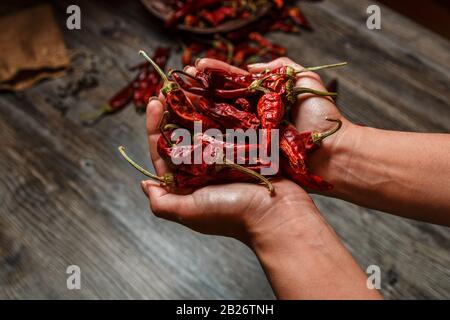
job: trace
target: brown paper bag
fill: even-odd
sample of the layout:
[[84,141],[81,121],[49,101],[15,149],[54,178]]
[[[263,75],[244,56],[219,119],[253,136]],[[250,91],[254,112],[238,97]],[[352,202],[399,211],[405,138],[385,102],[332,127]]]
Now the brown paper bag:
[[40,80],[47,78],[55,78],[63,75],[70,61],[63,39],[62,35],[55,21],[51,6],[46,4],[26,9],[17,13],[0,17],[0,50],[0,89],[15,90],[23,90],[31,86]]

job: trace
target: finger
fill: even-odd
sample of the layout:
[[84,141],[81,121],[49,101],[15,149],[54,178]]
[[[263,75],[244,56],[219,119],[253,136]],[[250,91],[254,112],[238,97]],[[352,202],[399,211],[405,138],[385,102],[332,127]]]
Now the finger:
[[[304,67],[297,63],[286,57],[281,57],[267,63],[260,63],[248,65],[248,70],[252,73],[256,73],[261,72],[268,69],[271,70],[286,66],[290,67],[297,71],[301,71]],[[317,80],[317,81],[321,82],[320,76],[316,73],[307,71],[309,72],[302,72],[297,75],[297,77],[303,77],[305,78],[309,77]]]
[[160,136],[160,132],[158,126],[160,120],[163,114],[164,110],[163,105],[159,99],[154,98],[149,101],[146,114],[147,130],[148,141],[151,159],[157,175],[162,175],[168,171],[167,165],[164,161],[159,155],[157,151],[157,143]]
[[[292,108],[291,116],[298,128],[304,131],[307,130],[316,130],[327,129],[330,124],[324,120],[328,117],[334,118],[336,119],[341,117],[332,98],[310,94],[300,94],[297,98],[297,103]],[[298,75],[295,86],[312,89],[320,91],[327,91],[319,75],[312,72],[305,72]]]
[[157,217],[177,222],[184,223],[188,222],[190,213],[198,211],[193,198],[191,195],[181,195],[170,193],[166,190],[150,181],[143,181],[143,189],[146,189],[150,204],[151,210]]
[[[198,70],[198,69],[192,66],[187,66],[182,70],[185,72],[190,75],[195,77]],[[194,104],[197,104],[198,100],[200,97],[191,93],[184,91],[189,100]],[[199,85],[199,83],[189,77],[185,77],[186,80],[190,85],[197,86]]]
[[248,65],[247,67],[250,73],[254,73],[261,72],[267,69],[271,70],[274,69],[285,66],[289,66],[297,70],[301,70],[302,66],[294,62],[290,59],[286,57],[281,57],[266,63],[257,63]]
[[219,60],[208,58],[203,58],[197,61],[196,62],[195,67],[199,70],[203,71],[207,68],[211,68],[224,70],[225,72],[243,74],[248,74],[248,71],[239,68],[231,65]]

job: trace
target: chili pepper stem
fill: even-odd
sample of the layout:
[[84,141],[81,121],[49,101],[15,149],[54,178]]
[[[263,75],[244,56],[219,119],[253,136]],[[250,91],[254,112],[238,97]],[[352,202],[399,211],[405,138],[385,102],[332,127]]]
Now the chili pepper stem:
[[275,191],[273,184],[265,177],[252,170],[249,169],[235,163],[225,158],[225,166],[236,170],[249,175],[261,181],[267,188],[270,194],[273,195]]
[[172,141],[167,136],[165,133],[165,126],[163,129],[163,124],[165,119],[169,113],[169,111],[165,111],[161,117],[158,124],[158,127],[161,134],[166,141],[169,146],[172,147],[173,145]]
[[151,64],[160,76],[162,79],[164,83],[163,87],[161,88],[161,92],[165,95],[170,91],[179,88],[178,84],[174,82],[169,80],[167,76],[164,72],[148,55],[145,51],[141,50],[138,52]]
[[80,115],[80,119],[84,122],[89,121],[94,121],[98,119],[107,113],[112,111],[108,104],[104,104],[102,107],[97,110],[93,112],[89,112],[83,113]]
[[342,62],[340,63],[332,64],[317,66],[311,67],[307,67],[300,70],[296,70],[295,73],[296,74],[309,71],[317,71],[325,69],[339,67],[347,65],[347,62]]
[[227,63],[231,64],[233,60],[234,46],[229,40],[225,38],[218,34],[217,33],[214,37],[220,41],[224,42],[227,48]]
[[335,92],[329,92],[316,90],[309,88],[299,87],[295,87],[293,92],[296,95],[308,93],[314,94],[320,96],[336,96],[339,95]]
[[201,82],[194,76],[182,70],[179,70],[173,69],[169,71],[168,75],[170,76],[175,73],[178,74],[180,74],[189,78],[195,81],[199,84],[201,84]]
[[177,129],[181,128],[181,127],[175,124],[166,124],[164,127],[164,131],[173,129]]
[[139,165],[130,158],[125,152],[125,147],[121,146],[119,146],[118,149],[121,154],[132,166],[143,174],[153,179],[160,181],[160,182],[165,183],[167,182],[167,178],[165,177],[160,177],[156,175],[153,174]]
[[314,132],[311,134],[312,140],[315,143],[320,143],[321,141],[337,132],[342,126],[342,121],[338,119],[332,119],[326,118],[327,121],[334,122],[336,123],[336,126],[329,130],[324,132]]

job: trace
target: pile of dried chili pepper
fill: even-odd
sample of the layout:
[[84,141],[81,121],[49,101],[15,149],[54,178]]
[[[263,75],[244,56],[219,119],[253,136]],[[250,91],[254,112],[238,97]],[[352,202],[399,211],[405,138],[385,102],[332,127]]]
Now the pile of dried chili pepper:
[[[219,69],[206,69],[194,75],[187,74],[180,70],[172,70],[167,76],[145,52],[140,52],[156,70],[163,80],[161,92],[165,97],[167,110],[160,122],[159,127],[161,134],[157,144],[158,153],[173,171],[161,177],[156,176],[138,165],[126,155],[123,147],[118,148],[123,156],[136,168],[146,175],[161,182],[164,186],[175,189],[198,188],[208,185],[236,182],[259,182],[265,185],[272,195],[274,188],[270,180],[281,175],[288,178],[306,188],[322,191],[330,190],[333,185],[312,173],[308,165],[308,161],[313,153],[320,147],[321,141],[339,130],[342,124],[339,119],[323,119],[335,124],[330,130],[323,132],[314,131],[300,132],[290,123],[289,110],[299,95],[305,93],[323,96],[336,96],[334,92],[324,92],[302,87],[294,87],[296,75],[303,72],[341,66],[345,63],[306,68],[296,70],[290,67],[282,67],[255,74],[235,74]],[[228,129],[247,129],[263,130],[265,138],[255,145],[245,141],[229,143],[221,141],[207,134],[206,129],[217,129],[226,136]],[[269,165],[255,150],[267,149],[270,153],[271,129],[279,130],[279,148],[281,155],[279,170],[275,175],[264,176],[261,170]],[[173,135],[176,129],[182,128],[190,132],[194,131],[194,122],[202,122],[202,132],[197,134],[186,143]],[[198,150],[209,148],[220,161],[209,162],[202,158],[199,163],[178,161],[187,158],[192,159]],[[199,99],[188,99],[187,93],[197,95]],[[231,154],[232,160],[227,156]]]
[[231,20],[247,19],[253,16],[263,7],[269,6],[271,8],[265,16],[239,29],[219,35],[217,33],[213,40],[195,38],[191,38],[187,35],[183,37],[184,40],[182,58],[183,65],[191,65],[194,58],[201,56],[218,59],[239,67],[244,67],[248,64],[272,59],[286,55],[286,49],[282,46],[272,43],[263,35],[271,31],[278,31],[288,33],[298,33],[301,29],[312,30],[310,24],[298,6],[287,6],[283,0],[238,0],[220,1],[202,0],[198,1],[186,0],[184,1],[173,1],[172,5],[174,12],[166,21],[166,27],[173,27],[178,24],[183,24],[187,26],[206,27],[215,27]]
[[[251,24],[234,31],[223,34],[216,34],[212,39],[204,38],[194,38],[189,34],[183,34],[181,61],[183,65],[192,65],[195,59],[199,57],[205,57],[217,59],[239,67],[245,68],[247,64],[271,60],[286,55],[286,50],[283,46],[273,43],[266,38],[265,34],[271,31],[278,31],[290,33],[298,33],[300,29],[311,30],[311,26],[298,6],[287,6],[283,0],[229,0],[225,1],[211,0],[168,0],[173,9],[173,13],[165,22],[167,27],[174,27],[178,24],[201,27],[217,26],[231,20],[246,19],[252,16],[264,6],[270,5],[271,9],[267,14]],[[157,94],[162,84],[157,73],[147,61],[129,69],[138,72],[134,79],[110,98],[100,109],[93,113],[84,114],[80,117],[85,123],[89,123],[105,115],[122,109],[133,101],[137,111],[144,111],[149,97]],[[154,53],[153,60],[163,69],[169,57],[170,48],[157,48]]]

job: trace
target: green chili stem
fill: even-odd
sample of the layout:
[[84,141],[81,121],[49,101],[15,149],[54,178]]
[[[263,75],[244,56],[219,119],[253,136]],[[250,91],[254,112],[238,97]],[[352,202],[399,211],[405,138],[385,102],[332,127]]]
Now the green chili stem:
[[320,143],[321,141],[337,132],[342,126],[342,121],[338,119],[332,119],[326,118],[327,121],[334,122],[336,123],[336,126],[329,130],[324,132],[313,132],[311,135],[312,139],[314,143]]
[[169,80],[167,76],[164,72],[148,55],[145,51],[141,50],[139,52],[154,68],[163,80],[164,84],[160,91],[165,96],[171,91],[175,89],[178,89],[179,87],[177,83]]
[[308,93],[314,94],[320,96],[337,96],[337,93],[335,92],[329,92],[316,90],[309,88],[299,87],[295,87],[293,91],[295,95],[303,94]]
[[166,124],[164,127],[164,131],[172,129],[177,129],[181,128],[181,127],[175,124]]
[[261,181],[268,189],[270,193],[270,194],[274,194],[275,189],[274,188],[273,184],[265,177],[252,170],[249,169],[235,163],[225,158],[225,166],[236,170],[251,176]]
[[202,84],[196,77],[182,70],[179,70],[173,69],[169,71],[168,75],[170,76],[174,73],[183,75],[190,78],[191,79],[195,81],[200,84]]
[[141,50],[138,52],[151,64],[163,80],[165,82],[169,82],[169,80],[163,70],[151,59],[145,51]]
[[225,38],[218,34],[216,34],[215,37],[217,39],[224,42],[226,44],[227,48],[227,63],[231,64],[233,60],[234,46],[229,40]]
[[303,68],[302,70],[296,70],[295,73],[296,74],[309,71],[317,71],[330,68],[339,67],[347,65],[347,62],[343,62],[341,63],[331,64],[318,66],[310,67]]
[[173,145],[172,141],[167,136],[164,131],[165,131],[165,126],[163,129],[163,123],[165,119],[169,113],[169,111],[165,111],[161,117],[158,124],[158,127],[161,134],[171,148]]
[[125,152],[125,147],[121,146],[119,146],[118,149],[122,156],[135,168],[143,174],[151,178],[159,181],[165,183],[167,179],[163,178],[165,177],[160,177],[156,175],[155,175],[142,167],[132,160]]
[[104,104],[102,107],[97,110],[93,112],[82,113],[79,118],[83,121],[93,121],[108,113],[112,111],[109,105],[108,104]]

